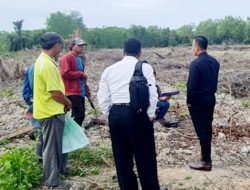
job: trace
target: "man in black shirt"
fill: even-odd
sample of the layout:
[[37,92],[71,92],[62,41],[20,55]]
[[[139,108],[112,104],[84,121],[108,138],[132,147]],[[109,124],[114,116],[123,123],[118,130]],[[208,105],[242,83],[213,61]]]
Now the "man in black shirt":
[[189,71],[189,75],[187,83],[187,102],[192,121],[197,135],[199,139],[201,148],[201,152],[202,156],[201,160],[197,163],[190,164],[190,168],[198,170],[210,171],[212,169],[211,154],[212,128],[212,124],[213,118],[214,108],[216,101],[215,94],[217,90],[218,78],[219,70],[220,66],[217,60],[211,56],[207,54],[207,47],[208,43],[207,39],[203,36],[198,36],[193,40],[192,49],[195,56],[199,57],[190,64]]

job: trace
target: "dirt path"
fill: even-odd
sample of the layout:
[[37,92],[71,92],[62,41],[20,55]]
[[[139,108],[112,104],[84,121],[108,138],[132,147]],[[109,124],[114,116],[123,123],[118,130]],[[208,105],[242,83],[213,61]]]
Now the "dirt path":
[[220,168],[215,165],[211,172],[206,172],[196,171],[192,170],[187,167],[176,168],[159,168],[159,179],[161,183],[166,185],[171,190],[250,190],[250,178],[241,173],[244,169],[244,167],[234,167],[236,168],[231,167],[227,169],[223,168]]

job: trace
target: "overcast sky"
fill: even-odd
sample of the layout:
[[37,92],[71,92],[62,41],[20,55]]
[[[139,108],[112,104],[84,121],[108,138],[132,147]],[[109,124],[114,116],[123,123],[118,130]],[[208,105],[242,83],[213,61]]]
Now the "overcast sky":
[[45,22],[51,13],[58,11],[62,11],[75,10],[80,12],[83,18],[85,25],[90,28],[97,27],[109,26],[128,27],[133,24],[145,26],[156,25],[163,28],[168,27],[175,29],[187,24],[193,23],[197,25],[201,21],[211,18],[212,19],[220,19],[230,15],[236,17],[240,17],[245,20],[250,16],[250,0],[208,0],[204,1],[200,0],[1,0],[0,7],[0,31],[13,31],[13,26],[12,22],[23,19],[24,20],[23,29],[38,29],[45,28]]

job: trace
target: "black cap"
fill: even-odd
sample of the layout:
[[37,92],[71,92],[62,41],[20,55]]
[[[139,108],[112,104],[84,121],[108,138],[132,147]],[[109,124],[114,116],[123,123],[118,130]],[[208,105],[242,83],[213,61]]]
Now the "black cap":
[[62,43],[63,41],[63,39],[58,33],[54,32],[47,32],[43,34],[40,39],[41,41],[41,43],[43,47],[45,46],[49,46],[53,45],[57,43]]

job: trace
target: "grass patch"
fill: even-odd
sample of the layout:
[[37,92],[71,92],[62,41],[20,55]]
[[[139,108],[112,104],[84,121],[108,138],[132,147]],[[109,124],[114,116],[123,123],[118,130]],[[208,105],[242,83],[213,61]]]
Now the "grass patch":
[[4,138],[2,139],[0,139],[0,145],[5,145],[10,143],[12,141],[10,139]]
[[40,185],[42,178],[42,166],[38,164],[34,148],[15,148],[5,153],[0,159],[0,190],[28,190]]
[[111,147],[104,146],[100,146],[98,147],[86,147],[86,148],[75,151],[69,154],[69,162],[71,170],[70,171],[70,175],[73,176],[81,176],[81,177],[89,175],[98,175],[103,167],[111,167],[114,165],[113,161],[113,157]]
[[187,92],[187,89],[186,82],[182,81],[178,82],[175,84],[175,86],[176,88],[182,92],[185,93]]
[[242,106],[248,108],[246,107],[250,107],[250,97],[246,98],[242,99],[241,98],[240,103]]
[[189,112],[187,111],[185,112],[181,112],[179,116],[179,120],[183,120],[187,118],[188,116],[189,118]]
[[187,180],[191,180],[192,178],[192,176],[187,176],[183,179]]
[[0,97],[11,97],[13,94],[13,90],[9,88],[1,90],[0,95]]

